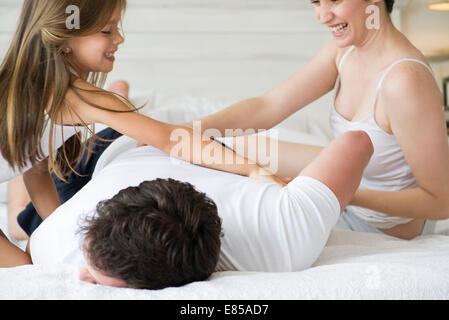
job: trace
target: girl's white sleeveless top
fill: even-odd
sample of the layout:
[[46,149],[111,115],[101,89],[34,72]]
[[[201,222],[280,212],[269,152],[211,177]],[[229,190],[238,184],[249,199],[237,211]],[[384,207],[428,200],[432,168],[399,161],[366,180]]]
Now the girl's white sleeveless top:
[[[335,107],[335,100],[340,87],[340,74],[342,66],[347,56],[355,47],[351,47],[345,54],[341,60],[338,67],[339,75],[334,90],[334,95],[332,109],[330,117],[330,123],[331,129],[335,138],[348,131],[356,131],[361,130],[366,132],[371,138],[374,148],[374,153],[370,161],[363,174],[360,186],[361,189],[388,191],[395,191],[417,187],[416,180],[394,135],[389,134],[379,127],[375,120],[374,113],[378,94],[386,77],[393,68],[400,63],[409,62],[419,63],[424,66],[433,74],[432,70],[424,62],[414,59],[401,59],[395,62],[385,71],[378,84],[371,114],[367,117],[359,121],[348,121],[338,113]],[[407,218],[397,217],[392,216],[361,207],[350,206],[346,209],[367,223],[377,228],[388,229],[400,224],[404,224],[412,220]]]
[[[81,127],[73,126],[67,126],[55,125],[53,143],[53,148],[55,152],[59,147],[61,147],[65,141],[66,141],[79,131]],[[11,168],[6,160],[0,154],[0,183],[8,181],[24,173],[32,167],[30,163],[21,171]],[[47,119],[43,135],[41,141],[41,145],[44,158],[38,160],[43,160],[50,155],[50,150],[49,146],[50,132],[50,124],[51,122]]]

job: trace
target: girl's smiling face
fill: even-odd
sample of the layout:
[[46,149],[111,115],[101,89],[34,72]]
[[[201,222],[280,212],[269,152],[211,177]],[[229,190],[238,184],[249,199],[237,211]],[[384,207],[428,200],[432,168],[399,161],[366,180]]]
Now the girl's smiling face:
[[364,42],[370,30],[366,27],[366,23],[368,16],[367,7],[384,0],[373,0],[369,1],[363,0],[311,0],[311,2],[314,7],[315,13],[318,20],[329,28],[338,46],[342,48],[352,45],[358,46]]
[[112,71],[115,59],[114,54],[118,50],[118,46],[124,42],[124,39],[120,32],[119,25],[121,18],[121,12],[120,8],[117,8],[114,13],[109,22],[101,31],[95,34],[83,37],[79,37],[69,40],[66,46],[69,61],[82,78],[91,72],[100,72],[107,73]]

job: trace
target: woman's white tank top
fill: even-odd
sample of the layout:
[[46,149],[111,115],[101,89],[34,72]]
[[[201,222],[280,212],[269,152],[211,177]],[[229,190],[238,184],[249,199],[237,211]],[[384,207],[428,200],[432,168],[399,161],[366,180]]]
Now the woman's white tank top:
[[[75,134],[80,131],[81,126],[69,126],[55,125],[53,142],[53,146],[54,152],[63,145],[63,143],[73,136]],[[30,162],[22,171],[11,168],[6,160],[0,155],[0,183],[6,182],[22,174],[28,170],[32,167]],[[44,158],[38,160],[43,160],[49,156],[50,152],[49,148],[50,134],[50,123],[52,122],[47,119],[45,126],[44,132],[41,141],[41,145]]]
[[[355,47],[351,47],[345,54],[341,60],[338,69],[339,73],[334,90],[334,95],[332,109],[330,117],[330,124],[332,132],[335,138],[348,131],[356,131],[361,130],[366,132],[371,138],[374,148],[374,153],[370,161],[363,174],[360,186],[361,189],[388,191],[395,191],[417,187],[416,180],[394,135],[387,133],[376,124],[374,113],[378,95],[385,79],[389,73],[396,65],[406,62],[411,62],[418,63],[424,66],[433,74],[432,70],[423,62],[419,60],[406,58],[398,60],[389,66],[381,78],[378,84],[371,114],[367,117],[359,121],[348,121],[338,113],[335,107],[335,100],[340,87],[340,74],[342,66],[346,58]],[[400,224],[404,224],[412,220],[407,218],[390,216],[385,214],[361,207],[350,206],[346,208],[360,219],[377,228],[388,229]]]

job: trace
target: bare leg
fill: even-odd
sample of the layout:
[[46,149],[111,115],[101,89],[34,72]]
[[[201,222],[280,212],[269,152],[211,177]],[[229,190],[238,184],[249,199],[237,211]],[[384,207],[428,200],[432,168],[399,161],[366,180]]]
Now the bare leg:
[[22,178],[24,177],[20,176],[8,182],[8,229],[9,233],[14,239],[18,241],[27,240],[28,236],[22,229],[19,225],[17,221],[18,216],[26,207],[30,201],[31,201]]
[[[241,136],[233,139],[233,147],[236,153],[252,161],[257,163],[277,176],[282,179],[292,179],[300,174],[300,172],[316,158],[323,149],[323,147],[300,144],[281,141],[259,136]],[[270,170],[273,163],[277,163],[276,170]],[[277,144],[277,148],[273,149],[271,144]],[[266,145],[262,149],[260,145]],[[276,150],[276,152],[269,152],[272,150]]]
[[359,186],[363,172],[368,164],[371,157],[374,151],[372,143],[368,135],[362,131],[353,131],[344,134],[335,140],[320,153],[316,159],[301,172],[300,176],[309,176],[322,182],[328,186],[335,194],[339,200],[342,211],[350,202]]
[[[333,190],[339,200],[342,210],[348,205],[360,183],[363,172],[371,157],[373,152],[373,147],[370,139],[367,134],[361,131],[348,132],[332,142],[326,148],[280,141],[262,137],[249,136],[233,137],[233,147],[236,153],[249,159],[268,169],[266,163],[262,163],[260,160],[268,157],[270,162],[277,161],[278,165],[277,171],[272,173],[283,179],[293,178],[299,175],[309,176],[318,180],[324,183]],[[277,152],[272,154],[269,152],[271,143],[277,143],[278,147]],[[262,149],[255,147],[262,143],[266,143],[267,147]]]
[[19,248],[10,242],[0,229],[0,268],[10,268],[19,266],[32,264],[30,256]]

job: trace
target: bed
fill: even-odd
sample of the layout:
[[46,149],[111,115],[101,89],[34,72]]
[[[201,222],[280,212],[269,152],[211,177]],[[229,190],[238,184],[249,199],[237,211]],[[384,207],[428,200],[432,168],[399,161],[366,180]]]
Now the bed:
[[[33,265],[7,269],[0,269],[0,299],[59,299],[67,300],[78,299],[101,300],[112,299],[129,300],[266,300],[317,299],[449,299],[449,221],[439,221],[436,227],[436,234],[421,236],[411,241],[400,240],[386,235],[352,232],[343,230],[336,226],[319,258],[311,268],[300,272],[284,273],[222,272],[214,273],[208,281],[194,283],[178,288],[169,288],[157,291],[147,290],[121,289],[94,285],[78,281],[76,269],[68,265]],[[174,123],[189,121],[219,110],[228,105],[230,101],[218,101],[200,97],[169,95],[152,91],[135,93],[135,105],[149,104],[141,111],[159,120]],[[285,127],[281,124],[277,129],[281,140],[320,145],[326,145],[330,139],[327,133],[311,116],[298,117],[297,128]],[[7,233],[6,214],[6,185],[0,185],[0,228]],[[23,248],[25,243],[16,243]]]

